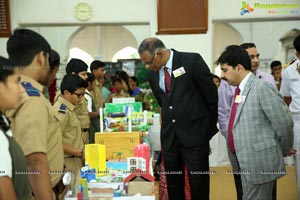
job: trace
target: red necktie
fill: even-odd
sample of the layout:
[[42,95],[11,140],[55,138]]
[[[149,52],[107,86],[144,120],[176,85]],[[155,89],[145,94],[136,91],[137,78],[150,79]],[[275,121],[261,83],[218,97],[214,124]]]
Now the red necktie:
[[171,79],[170,75],[168,71],[168,68],[166,67],[164,67],[165,82],[165,88],[167,96],[170,92]]
[[241,94],[240,93],[240,90],[238,86],[235,90],[235,92],[233,100],[234,100],[231,110],[230,119],[229,117],[228,132],[228,141],[229,147],[232,153],[235,153],[235,149],[233,135],[232,131],[235,117],[237,110],[238,104],[235,100],[237,95]]

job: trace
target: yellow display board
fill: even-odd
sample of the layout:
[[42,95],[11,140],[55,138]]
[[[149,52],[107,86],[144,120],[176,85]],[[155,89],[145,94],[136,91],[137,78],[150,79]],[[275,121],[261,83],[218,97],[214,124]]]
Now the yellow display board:
[[88,164],[90,169],[94,168],[95,169],[97,174],[100,175],[104,175],[106,170],[106,149],[105,145],[95,144],[88,144],[86,145],[85,146],[85,160],[87,164]]
[[126,157],[133,157],[134,155],[134,146],[138,144],[140,144],[140,133],[138,132],[120,132],[102,133],[98,132],[96,133],[95,134],[95,144],[101,144],[106,146],[106,159],[126,159]]

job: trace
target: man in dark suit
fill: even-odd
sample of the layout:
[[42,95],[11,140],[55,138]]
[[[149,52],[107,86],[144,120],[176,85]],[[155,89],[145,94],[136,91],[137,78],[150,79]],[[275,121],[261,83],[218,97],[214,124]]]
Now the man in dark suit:
[[167,49],[161,40],[154,38],[146,38],[140,45],[138,50],[141,60],[149,71],[148,76],[151,88],[161,108],[161,117],[162,121],[161,128],[161,139],[162,153],[166,176],[167,180],[168,194],[170,200],[178,199],[179,200],[185,199],[184,188],[184,168],[187,167],[188,173],[188,177],[192,199],[209,199],[209,165],[208,161],[209,149],[209,141],[218,130],[216,126],[218,114],[218,97],[216,85],[214,84],[212,76],[205,62],[199,54],[195,53],[191,53],[179,52],[173,49]]

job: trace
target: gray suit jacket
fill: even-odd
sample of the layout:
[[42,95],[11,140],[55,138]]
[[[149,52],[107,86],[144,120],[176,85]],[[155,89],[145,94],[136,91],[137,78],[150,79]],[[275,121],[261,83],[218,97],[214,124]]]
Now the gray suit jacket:
[[287,107],[279,93],[269,84],[257,79],[252,73],[246,83],[241,95],[245,97],[244,103],[239,103],[233,127],[233,132],[236,154],[241,171],[248,181],[254,184],[259,184],[271,181],[285,175],[285,167],[283,157],[287,155],[289,150],[293,144],[293,123]]

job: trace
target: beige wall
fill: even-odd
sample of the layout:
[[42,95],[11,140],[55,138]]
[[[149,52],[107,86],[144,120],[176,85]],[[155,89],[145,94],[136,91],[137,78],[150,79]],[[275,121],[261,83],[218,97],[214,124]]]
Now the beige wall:
[[[62,62],[66,62],[71,42],[81,28],[87,26],[106,26],[113,27],[102,34],[104,37],[96,38],[100,35],[97,33],[93,44],[91,37],[88,45],[81,43],[91,54],[97,57],[104,56],[105,60],[112,56],[117,49],[128,44],[139,44],[145,37],[154,36],[158,37],[164,41],[167,46],[183,51],[191,51],[200,53],[209,66],[213,66],[216,55],[222,47],[222,43],[224,38],[230,39],[231,35],[226,35],[226,29],[222,29],[223,33],[214,33],[213,23],[223,23],[225,26],[232,27],[232,31],[241,37],[243,41],[251,41],[256,43],[261,50],[261,54],[269,58],[277,57],[278,58],[284,57],[281,52],[280,37],[293,28],[300,29],[300,15],[292,14],[286,14],[270,15],[266,10],[258,9],[251,13],[244,16],[240,16],[241,3],[234,0],[223,1],[217,0],[209,0],[209,17],[208,30],[207,34],[154,35],[157,31],[157,8],[156,1],[142,0],[112,0],[108,1],[100,0],[85,0],[93,7],[93,15],[91,19],[86,22],[79,22],[73,15],[74,7],[80,0],[69,1],[53,0],[48,2],[39,0],[28,0],[24,1],[16,0],[10,0],[11,8],[12,27],[15,28],[20,26],[33,28],[41,33],[60,54],[63,57]],[[0,54],[6,56],[6,42],[7,38],[0,38]],[[300,3],[300,0],[288,0],[284,3],[293,2]],[[120,30],[121,35],[115,33],[116,28]],[[250,0],[246,2],[252,5],[255,0]],[[270,2],[274,2],[274,0],[264,0],[265,3]],[[103,45],[96,46],[100,40]],[[116,37],[116,39],[102,40],[104,39]],[[125,27],[129,32],[124,31]]]

